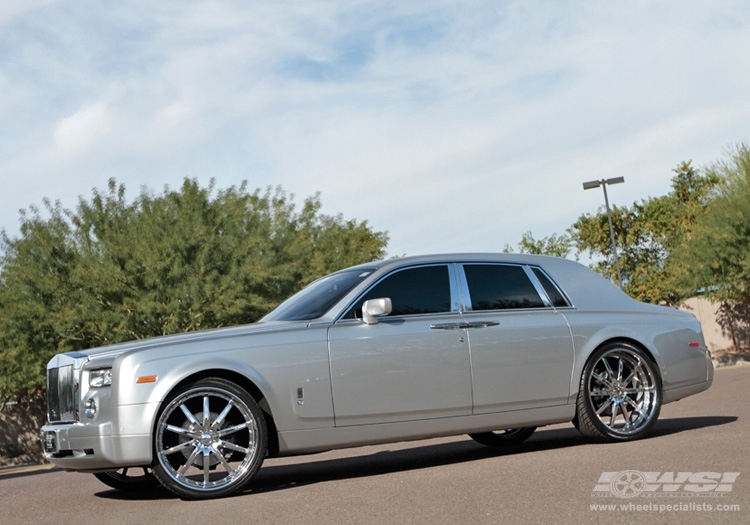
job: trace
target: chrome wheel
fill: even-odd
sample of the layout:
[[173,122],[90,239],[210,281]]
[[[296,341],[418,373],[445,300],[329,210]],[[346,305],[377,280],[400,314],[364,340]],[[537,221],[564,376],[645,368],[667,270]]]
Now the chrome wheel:
[[125,491],[136,491],[149,489],[159,484],[158,480],[154,477],[153,473],[149,467],[133,467],[131,468],[124,468],[114,471],[95,473],[94,476],[103,483],[115,489]]
[[481,444],[487,446],[506,446],[521,443],[530,437],[535,431],[537,427],[518,427],[520,428],[508,429],[499,431],[468,434],[472,439]]
[[154,468],[155,476],[170,490],[187,499],[204,499],[228,495],[240,489],[259,469],[266,453],[266,425],[261,410],[249,394],[231,383],[220,379],[201,380],[178,394],[166,405],[157,423],[155,435],[156,464]]
[[635,439],[645,434],[657,420],[661,405],[661,387],[656,368],[640,349],[626,343],[614,343],[606,346],[595,353],[584,370],[577,405],[577,426],[582,433],[599,440],[616,441]]

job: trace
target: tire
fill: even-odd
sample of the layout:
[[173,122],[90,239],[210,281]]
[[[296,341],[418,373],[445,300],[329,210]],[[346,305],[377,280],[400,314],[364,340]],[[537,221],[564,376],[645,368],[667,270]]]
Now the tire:
[[499,447],[513,445],[521,443],[529,438],[535,431],[537,427],[519,427],[521,428],[509,429],[501,431],[468,434],[472,439],[483,445],[493,447]]
[[661,381],[656,366],[642,350],[626,342],[613,342],[602,347],[591,356],[583,371],[577,401],[575,425],[581,433],[595,441],[606,442],[629,441],[641,438],[646,435],[658,419],[662,403]]
[[98,480],[112,488],[123,491],[133,492],[146,490],[159,485],[159,481],[154,476],[152,470],[148,467],[132,467],[130,468],[124,468],[114,471],[95,473],[94,475]]
[[217,378],[211,378],[198,381],[178,391],[166,402],[157,422],[154,434],[155,460],[153,472],[162,485],[182,498],[195,500],[216,498],[230,495],[242,489],[257,472],[266,456],[267,446],[267,428],[264,416],[256,401],[244,390],[229,381]]

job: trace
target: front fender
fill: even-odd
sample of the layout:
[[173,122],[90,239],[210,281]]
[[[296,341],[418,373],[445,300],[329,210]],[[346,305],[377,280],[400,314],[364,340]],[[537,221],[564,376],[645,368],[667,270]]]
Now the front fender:
[[[244,387],[251,382],[263,397],[279,430],[302,430],[333,426],[333,409],[327,343],[325,339],[316,337],[313,341],[303,339],[273,346],[259,345],[252,348],[248,345],[211,350],[199,345],[187,348],[161,349],[122,355],[116,361],[113,367],[113,403],[118,406],[137,405],[146,406],[161,405],[174,389],[192,377],[240,375],[244,379],[239,386]],[[153,428],[158,408],[148,421],[139,422],[140,428]]]

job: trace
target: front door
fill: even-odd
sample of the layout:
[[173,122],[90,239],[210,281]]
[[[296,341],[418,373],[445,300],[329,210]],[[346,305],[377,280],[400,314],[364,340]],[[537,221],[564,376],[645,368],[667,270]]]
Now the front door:
[[[472,407],[471,371],[468,342],[460,314],[452,309],[450,274],[448,265],[431,265],[400,270],[388,275],[362,296],[351,309],[350,314],[330,328],[329,341],[334,410],[336,426],[399,422],[470,414]],[[381,317],[378,324],[368,325],[359,320],[364,300],[389,297],[394,305],[391,315]]]

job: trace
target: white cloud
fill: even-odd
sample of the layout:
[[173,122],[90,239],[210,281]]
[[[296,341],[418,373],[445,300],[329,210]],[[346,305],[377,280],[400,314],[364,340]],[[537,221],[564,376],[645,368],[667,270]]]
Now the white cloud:
[[56,152],[65,155],[76,155],[85,153],[105,137],[112,127],[112,118],[109,111],[104,103],[94,103],[63,119],[55,126],[54,137],[54,145]]
[[220,188],[248,180],[250,188],[281,184],[300,199],[320,190],[325,213],[341,213],[390,232],[392,253],[501,249],[507,243],[515,245],[527,229],[538,237],[563,232],[581,214],[601,207],[602,195],[580,189],[583,180],[624,175],[627,183],[612,190],[613,201],[623,204],[668,191],[672,167],[691,158],[699,166],[721,157],[724,146],[748,139],[750,72],[750,16],[743,1],[636,1],[625,4],[534,1],[296,2],[165,2],[125,2],[116,6],[40,1],[32,11],[0,10],[0,82],[4,92],[0,104],[0,225],[13,234],[18,210],[49,196],[69,207],[114,176],[135,196],[143,184],[159,192],[164,185],[179,186],[183,177],[216,178]]

